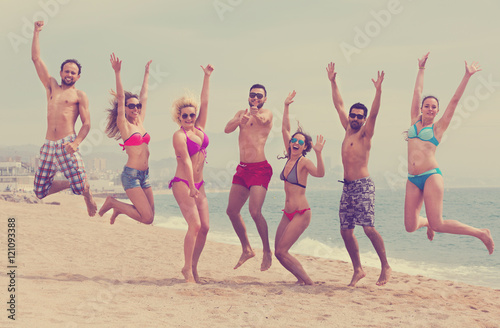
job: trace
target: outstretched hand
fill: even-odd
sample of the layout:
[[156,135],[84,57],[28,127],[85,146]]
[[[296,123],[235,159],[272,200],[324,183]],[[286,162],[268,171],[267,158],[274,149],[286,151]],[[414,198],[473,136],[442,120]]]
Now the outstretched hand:
[[36,21],[34,24],[34,31],[36,32],[40,32],[42,29],[44,25],[44,21]]
[[150,61],[148,61],[145,67],[145,73],[149,73],[150,65],[152,61],[151,59]]
[[285,105],[286,106],[287,106],[294,102],[293,98],[294,98],[296,94],[295,89],[293,92],[289,93],[288,97],[286,98],[284,103]]
[[328,77],[331,82],[334,82],[336,77],[337,72],[335,72],[335,63],[331,62],[330,62],[327,67],[326,69],[327,71]]
[[321,152],[326,141],[322,135],[318,135],[317,137],[317,141],[316,142],[312,147],[313,150],[318,153]]
[[418,59],[418,62],[419,68],[425,68],[425,65],[430,53],[429,51],[428,53],[423,56],[423,57]]
[[379,90],[381,89],[381,86],[384,79],[385,74],[384,71],[380,72],[379,70],[378,73],[377,80],[372,79],[372,83],[373,82],[376,89]]
[[481,69],[480,66],[478,62],[474,62],[470,65],[467,64],[467,61],[465,61],[466,75],[467,73],[470,77],[471,76],[475,73],[482,70]]
[[121,69],[121,64],[122,62],[118,57],[117,58],[113,52],[111,56],[110,55],[110,60],[112,67],[113,68],[115,72],[119,72]]
[[205,75],[210,76],[214,69],[212,65],[210,64],[209,64],[205,67],[204,68],[201,64],[200,66],[203,70],[205,74]]

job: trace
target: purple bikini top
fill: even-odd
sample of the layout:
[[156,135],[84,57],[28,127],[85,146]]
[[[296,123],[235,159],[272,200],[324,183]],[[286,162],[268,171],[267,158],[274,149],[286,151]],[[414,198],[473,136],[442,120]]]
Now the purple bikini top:
[[202,131],[204,135],[203,140],[201,145],[198,144],[190,139],[187,134],[183,127],[181,127],[183,130],[186,136],[187,140],[187,144],[188,152],[190,157],[197,153],[201,151],[204,155],[206,158],[206,149],[209,143],[209,141],[208,137],[204,131],[197,127],[196,128],[201,131]]

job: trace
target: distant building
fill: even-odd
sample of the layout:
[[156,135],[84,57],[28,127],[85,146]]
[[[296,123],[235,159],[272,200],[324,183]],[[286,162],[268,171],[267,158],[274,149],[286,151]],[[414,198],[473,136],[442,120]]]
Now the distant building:
[[[29,165],[20,161],[13,161],[13,157],[8,159],[12,161],[5,162],[0,162],[0,191],[29,191],[33,190],[33,186],[34,176],[32,172],[32,167]],[[15,158],[16,160],[19,158]]]

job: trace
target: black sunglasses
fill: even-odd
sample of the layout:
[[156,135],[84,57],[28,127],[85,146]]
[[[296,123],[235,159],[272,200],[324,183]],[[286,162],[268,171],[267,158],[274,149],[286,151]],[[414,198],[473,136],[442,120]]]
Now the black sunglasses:
[[348,115],[352,118],[356,118],[360,120],[365,118],[365,116],[361,114],[357,114],[351,113]]
[[250,93],[249,96],[251,98],[253,98],[258,97],[256,98],[261,99],[265,96],[263,94],[257,93]]
[[142,104],[140,103],[136,104],[132,103],[131,103],[126,106],[130,109],[133,109],[137,107],[137,109],[140,109],[138,110],[142,109]]
[[181,115],[182,119],[187,119],[188,117],[188,116],[192,119],[196,117],[196,114],[195,113],[187,114],[185,113]]

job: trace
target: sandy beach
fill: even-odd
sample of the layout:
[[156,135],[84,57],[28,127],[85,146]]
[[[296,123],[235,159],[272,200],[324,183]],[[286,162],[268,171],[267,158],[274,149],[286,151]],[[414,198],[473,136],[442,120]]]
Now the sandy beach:
[[[297,256],[317,286],[295,286],[293,276],[274,259],[273,266],[266,272],[260,272],[261,249],[256,249],[257,257],[250,260],[237,270],[232,270],[241,252],[240,247],[208,241],[198,266],[202,284],[186,284],[180,272],[183,262],[182,247],[184,232],[139,224],[119,217],[113,227],[109,223],[109,216],[88,218],[82,197],[59,194],[47,197],[44,203],[57,202],[61,205],[14,203],[0,200],[0,209],[3,216],[1,229],[2,269],[7,271],[7,240],[8,218],[15,218],[15,322],[8,318],[11,312],[4,310],[0,323],[3,327],[269,327],[500,327],[500,290],[426,278],[394,272],[389,283],[382,287],[375,286],[380,269],[365,267],[367,275],[355,288],[347,287],[352,274],[351,263],[304,256]],[[4,274],[1,279],[2,289],[2,303],[8,310],[11,297],[7,289],[13,278]],[[104,199],[96,199],[99,207]]]

